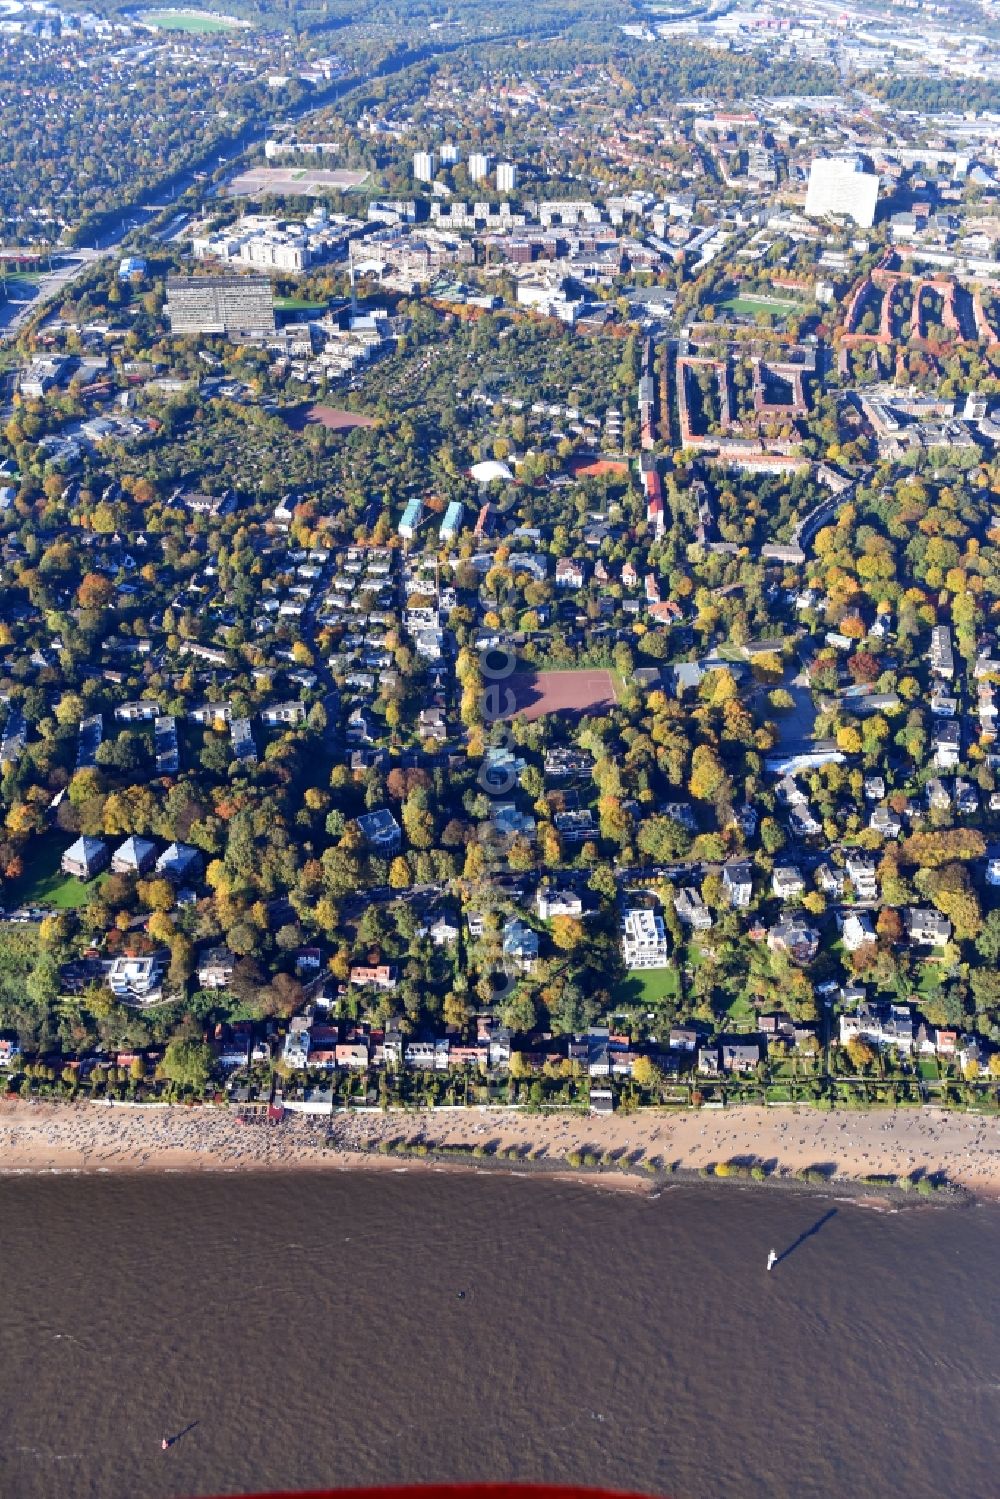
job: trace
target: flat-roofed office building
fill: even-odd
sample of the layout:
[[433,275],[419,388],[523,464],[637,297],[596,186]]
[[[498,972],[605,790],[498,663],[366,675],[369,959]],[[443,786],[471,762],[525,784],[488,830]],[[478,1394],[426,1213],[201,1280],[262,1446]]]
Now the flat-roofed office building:
[[869,228],[874,224],[880,178],[874,173],[866,172],[860,155],[849,154],[835,157],[820,157],[813,160],[810,171],[805,208],[806,215],[814,217],[837,216],[851,218],[860,227]]
[[275,331],[275,317],[271,285],[267,277],[251,275],[227,275],[223,276],[171,276],[167,278],[167,298],[166,309],[172,333],[232,334],[253,335],[266,334]]

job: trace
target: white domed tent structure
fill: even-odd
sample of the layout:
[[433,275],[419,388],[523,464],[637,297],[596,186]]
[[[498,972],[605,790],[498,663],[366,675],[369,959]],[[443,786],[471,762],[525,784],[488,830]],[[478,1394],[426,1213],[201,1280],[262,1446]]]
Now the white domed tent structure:
[[485,460],[471,467],[471,476],[478,484],[486,484],[494,482],[512,482],[514,476],[506,464],[497,460]]

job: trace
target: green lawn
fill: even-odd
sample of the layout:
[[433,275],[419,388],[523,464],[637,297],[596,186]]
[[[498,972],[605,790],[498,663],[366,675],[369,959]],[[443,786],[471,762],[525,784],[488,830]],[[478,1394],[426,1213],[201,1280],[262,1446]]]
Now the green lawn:
[[755,1007],[749,1002],[745,996],[737,996],[732,1001],[727,1010],[727,1017],[730,1023],[736,1026],[754,1021],[756,1017]]
[[700,967],[705,961],[705,954],[698,940],[692,940],[683,946],[679,951],[683,966],[687,966],[694,970]]
[[215,33],[234,29],[235,22],[199,11],[177,10],[164,10],[143,12],[141,19],[150,25],[162,29],[193,33]]
[[615,1006],[632,1005],[642,1005],[653,1006],[665,999],[675,999],[679,997],[679,976],[675,968],[648,970],[632,973],[614,989],[613,998]]
[[796,301],[778,298],[766,301],[761,298],[750,296],[736,296],[721,301],[717,305],[721,310],[742,316],[755,316],[759,313],[766,313],[779,317],[798,310],[802,305]]
[[926,960],[921,964],[917,987],[918,993],[925,998],[932,998],[938,995],[946,976],[943,966]]
[[100,884],[104,876],[87,884],[61,873],[60,862],[63,854],[73,840],[64,835],[47,832],[28,845],[23,876],[4,890],[4,903],[7,909],[33,905],[48,906],[58,909],[69,909],[85,903],[93,886]]
[[326,310],[328,304],[324,302],[319,302],[306,299],[291,297],[276,297],[274,301],[274,308],[279,311],[314,311],[321,312]]

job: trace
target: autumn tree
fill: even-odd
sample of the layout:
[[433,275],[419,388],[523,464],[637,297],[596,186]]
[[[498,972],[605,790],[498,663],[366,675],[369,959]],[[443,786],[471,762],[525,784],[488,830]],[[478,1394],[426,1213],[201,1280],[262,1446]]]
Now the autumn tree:
[[632,1068],[632,1078],[641,1087],[648,1090],[659,1091],[662,1087],[664,1080],[662,1072],[648,1056],[643,1055],[636,1058]]
[[212,1055],[208,1046],[202,1041],[175,1037],[167,1045],[160,1067],[161,1074],[170,1081],[179,1086],[190,1087],[196,1091],[204,1090],[211,1072]]
[[115,597],[115,585],[111,580],[99,574],[87,573],[82,579],[77,592],[77,597],[81,608],[93,610],[108,606]]

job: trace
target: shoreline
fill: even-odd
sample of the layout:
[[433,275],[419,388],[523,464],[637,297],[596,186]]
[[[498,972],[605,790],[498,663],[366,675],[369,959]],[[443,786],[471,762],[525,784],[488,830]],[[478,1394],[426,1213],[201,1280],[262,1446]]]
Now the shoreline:
[[[653,1192],[669,1184],[704,1180],[891,1195],[894,1200],[953,1201],[963,1197],[1000,1202],[1000,1120],[936,1110],[820,1111],[805,1106],[776,1110],[747,1105],[721,1112],[685,1111],[681,1116],[652,1111],[598,1117],[562,1111],[542,1114],[494,1109],[455,1112],[405,1111],[342,1114],[320,1120],[288,1114],[280,1125],[242,1124],[233,1113],[208,1105],[161,1107],[9,1100],[0,1105],[0,1178],[26,1175],[219,1174],[313,1170],[486,1170],[585,1182],[608,1189]],[[927,1197],[894,1184],[899,1178],[926,1177],[947,1185]],[[717,1177],[714,1168],[721,1163],[735,1168]]]

